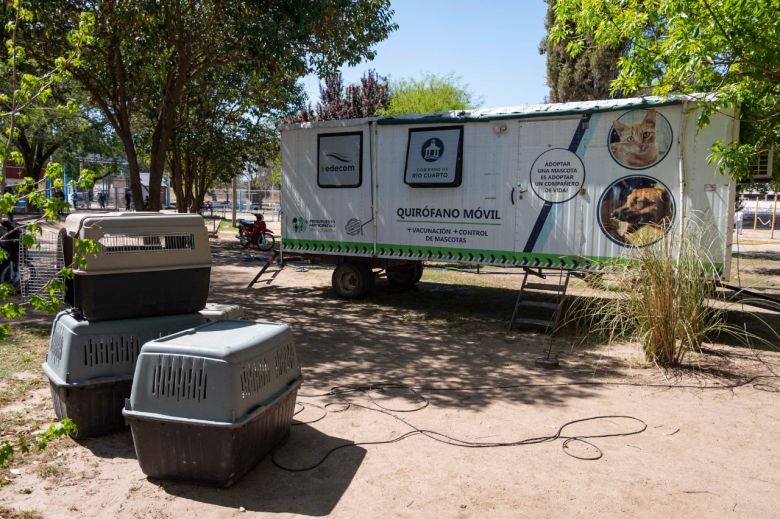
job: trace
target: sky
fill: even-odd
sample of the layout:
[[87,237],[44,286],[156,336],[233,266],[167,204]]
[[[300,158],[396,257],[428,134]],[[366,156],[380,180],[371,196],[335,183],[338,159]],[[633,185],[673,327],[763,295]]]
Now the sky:
[[[545,59],[538,51],[539,42],[545,34],[544,21],[547,5],[543,0],[392,0],[395,21],[400,28],[376,46],[377,56],[371,63],[364,61],[355,67],[341,69],[346,83],[355,83],[369,69],[373,68],[379,74],[393,80],[405,78],[421,78],[426,72],[438,75],[455,74],[476,99],[479,107],[486,108],[541,103],[547,94]],[[318,78],[309,75],[304,82],[309,99],[315,104],[319,97]]]

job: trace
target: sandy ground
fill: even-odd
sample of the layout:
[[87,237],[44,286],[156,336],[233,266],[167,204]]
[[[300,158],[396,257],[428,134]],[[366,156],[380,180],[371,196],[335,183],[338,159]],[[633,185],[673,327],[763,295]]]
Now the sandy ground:
[[[550,344],[546,337],[530,332],[505,333],[504,322],[511,313],[518,277],[427,271],[418,290],[403,293],[380,281],[373,297],[363,302],[336,300],[329,289],[330,269],[288,267],[249,289],[245,288],[262,264],[258,254],[244,254],[228,239],[227,246],[215,251],[211,301],[243,305],[248,318],[280,321],[291,325],[306,379],[300,395],[316,394],[338,385],[396,383],[454,389],[477,386],[482,389],[455,391],[419,391],[430,405],[415,412],[399,412],[421,407],[415,394],[399,390],[350,395],[352,403],[389,408],[392,416],[356,407],[326,415],[316,406],[338,401],[332,397],[298,396],[300,424],[293,427],[290,440],[276,455],[277,461],[292,468],[314,464],[331,448],[345,443],[389,440],[411,430],[395,416],[419,427],[474,442],[508,442],[554,434],[565,422],[601,415],[629,415],[648,424],[641,434],[590,440],[604,455],[596,461],[583,461],[566,454],[593,456],[596,447],[558,440],[532,445],[492,448],[456,448],[419,435],[393,444],[356,446],[337,451],[315,470],[293,473],[278,469],[267,458],[229,490],[150,480],[138,468],[129,431],[77,442],[67,439],[19,463],[9,485],[0,488],[0,509],[35,510],[47,517],[226,517],[262,514],[350,517],[580,517],[628,515],[639,517],[773,517],[780,511],[780,448],[777,443],[780,420],[780,380],[765,377],[734,389],[652,388],[641,384],[716,386],[737,383],[751,377],[780,373],[780,353],[721,345],[711,345],[709,354],[690,358],[691,368],[667,373],[644,363],[637,345],[577,347],[573,339],[557,339],[552,348],[560,354],[561,368],[550,372],[533,365]],[[48,423],[54,419],[47,389],[40,389],[0,413],[21,413],[27,422]],[[639,423],[626,419],[613,418],[572,425],[563,435],[598,435],[633,431]],[[731,316],[736,323],[749,317],[739,310]],[[593,381],[627,384],[582,385]],[[776,326],[778,318],[764,314]]]

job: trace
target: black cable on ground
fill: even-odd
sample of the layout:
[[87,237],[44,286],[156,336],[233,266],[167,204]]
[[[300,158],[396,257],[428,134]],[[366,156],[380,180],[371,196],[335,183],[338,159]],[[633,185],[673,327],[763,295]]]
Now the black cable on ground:
[[[625,415],[612,415],[596,416],[569,421],[562,425],[554,434],[505,442],[475,442],[458,438],[436,431],[421,428],[393,413],[407,413],[419,411],[428,406],[429,402],[414,388],[400,384],[382,384],[367,386],[342,386],[320,396],[332,396],[342,400],[321,406],[309,403],[301,404],[321,409],[327,413],[329,406],[340,405],[340,409],[330,412],[343,412],[352,407],[356,407],[386,415],[412,429],[392,439],[368,442],[352,442],[343,444],[330,449],[315,463],[301,467],[292,467],[281,464],[277,458],[278,449],[272,454],[272,462],[280,469],[292,472],[302,472],[312,470],[320,466],[334,453],[344,448],[361,446],[391,444],[416,435],[421,435],[435,441],[449,445],[468,448],[491,448],[530,445],[563,440],[562,447],[567,455],[584,460],[598,460],[604,455],[601,449],[591,441],[598,438],[628,436],[639,434],[647,429],[647,424],[639,418]],[[565,428],[577,424],[609,419],[618,419],[629,420],[639,425],[630,430],[616,433],[585,435],[564,435]],[[402,389],[410,392],[421,402],[412,409],[392,409],[377,403],[368,393],[377,390],[383,391],[387,389]],[[596,453],[592,456],[580,456],[567,449],[574,441],[591,447]],[[356,393],[367,395],[374,407],[349,401],[346,395]],[[301,422],[294,424],[313,423],[324,418],[325,414],[309,422]],[[294,413],[301,413],[302,408]]]
[[[562,449],[569,456],[583,460],[597,460],[603,457],[603,452],[592,440],[603,438],[632,436],[644,432],[648,425],[641,419],[627,415],[602,415],[571,420],[561,425],[554,434],[505,442],[474,442],[458,438],[436,431],[420,428],[394,413],[412,413],[428,407],[429,401],[419,392],[430,391],[436,392],[500,390],[530,387],[607,386],[623,386],[672,389],[729,390],[751,385],[754,390],[769,392],[780,392],[780,386],[757,381],[780,378],[763,360],[759,358],[771,374],[754,376],[736,383],[713,385],[637,383],[614,381],[597,381],[550,383],[530,383],[484,386],[413,386],[397,383],[365,384],[352,384],[333,387],[329,392],[314,394],[298,394],[303,398],[333,397],[339,400],[322,406],[312,403],[297,403],[303,407],[295,411],[296,416],[307,406],[321,409],[322,415],[312,421],[293,423],[299,425],[318,422],[326,417],[328,413],[340,413],[354,407],[386,415],[410,428],[407,432],[388,440],[346,443],[330,449],[316,462],[302,467],[292,467],[281,464],[277,458],[278,449],[271,455],[274,466],[286,471],[301,472],[312,470],[320,466],[334,453],[344,448],[396,443],[413,436],[420,435],[444,444],[467,448],[492,448],[531,445],[562,440]],[[565,430],[571,425],[615,419],[630,421],[638,425],[626,431],[614,433],[583,435],[565,435]],[[371,392],[384,392],[390,390],[401,390],[410,392],[418,403],[413,408],[395,409],[381,405],[371,396]],[[594,456],[579,456],[568,448],[575,443],[586,445],[595,451]],[[359,394],[368,398],[372,407],[348,400],[349,395]],[[329,408],[339,406],[334,411]]]

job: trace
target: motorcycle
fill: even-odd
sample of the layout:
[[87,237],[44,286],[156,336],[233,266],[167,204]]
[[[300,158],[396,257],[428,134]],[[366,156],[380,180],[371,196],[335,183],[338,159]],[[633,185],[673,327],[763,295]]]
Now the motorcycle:
[[256,213],[254,221],[246,219],[239,219],[238,224],[239,234],[236,236],[239,240],[243,248],[247,248],[251,245],[262,251],[268,251],[272,250],[275,244],[275,238],[272,232],[267,229],[267,225],[261,213]]

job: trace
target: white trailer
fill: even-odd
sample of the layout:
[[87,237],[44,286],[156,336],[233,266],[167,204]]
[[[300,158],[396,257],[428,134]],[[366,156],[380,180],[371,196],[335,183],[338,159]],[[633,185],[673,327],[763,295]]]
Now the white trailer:
[[391,283],[411,285],[419,280],[424,260],[543,269],[596,271],[624,256],[627,248],[649,245],[668,233],[681,232],[684,222],[694,213],[718,231],[710,253],[719,268],[728,275],[735,185],[728,176],[718,175],[708,159],[713,142],[731,142],[739,136],[735,114],[715,114],[706,128],[698,129],[696,99],[686,96],[670,98],[644,98],[527,106],[497,109],[282,125],[282,251],[337,265],[333,280],[337,292],[344,297],[361,297],[371,288],[374,276],[370,268],[384,268]]

